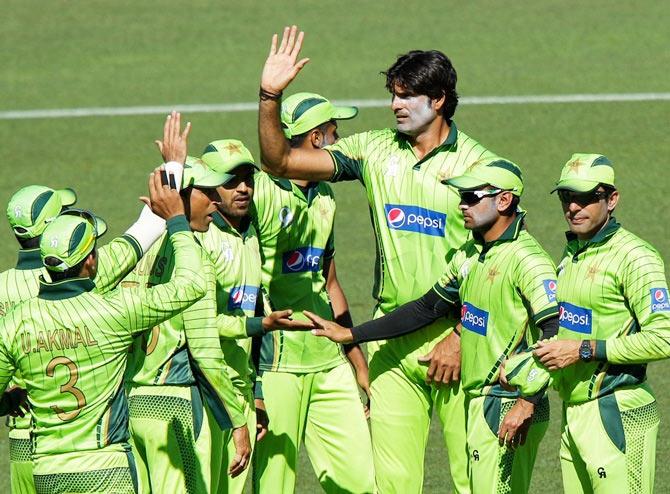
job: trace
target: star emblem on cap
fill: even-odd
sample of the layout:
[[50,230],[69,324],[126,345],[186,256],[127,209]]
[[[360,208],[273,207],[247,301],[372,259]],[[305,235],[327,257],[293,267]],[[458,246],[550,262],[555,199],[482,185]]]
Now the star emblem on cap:
[[223,148],[231,154],[240,154],[241,152],[240,146],[236,144],[232,143],[227,143]]
[[492,283],[493,283],[495,279],[500,273],[497,268],[498,267],[493,267],[489,269],[487,276],[487,280]]
[[569,166],[571,172],[578,173],[580,168],[584,164],[581,159],[578,158],[570,163]]

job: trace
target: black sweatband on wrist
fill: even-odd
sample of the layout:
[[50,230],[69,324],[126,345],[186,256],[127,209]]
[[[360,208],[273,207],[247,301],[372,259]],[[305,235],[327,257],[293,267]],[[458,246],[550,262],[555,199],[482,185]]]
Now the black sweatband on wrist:
[[275,101],[279,101],[282,97],[283,92],[281,91],[278,93],[274,93],[266,90],[261,87],[259,89],[259,97],[261,101],[265,101],[270,100]]

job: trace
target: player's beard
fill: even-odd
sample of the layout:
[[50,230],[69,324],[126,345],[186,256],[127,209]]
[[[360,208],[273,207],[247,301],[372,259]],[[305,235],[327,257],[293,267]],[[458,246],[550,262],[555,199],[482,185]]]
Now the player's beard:
[[436,112],[431,105],[431,99],[426,96],[413,96],[408,98],[409,104],[404,112],[406,115],[403,121],[397,123],[397,130],[407,135],[414,136],[421,134],[438,116]]

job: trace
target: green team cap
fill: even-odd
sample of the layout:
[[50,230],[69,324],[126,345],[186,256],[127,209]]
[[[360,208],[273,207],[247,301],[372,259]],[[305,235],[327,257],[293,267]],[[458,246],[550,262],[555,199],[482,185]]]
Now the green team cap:
[[318,126],[331,120],[342,120],[354,118],[358,113],[358,108],[351,106],[335,106],[326,98],[318,94],[312,93],[302,92],[294,94],[283,100],[281,108],[281,121],[284,134],[288,139],[294,136],[303,134]]
[[522,173],[519,167],[510,161],[500,158],[488,158],[475,162],[463,175],[444,180],[443,183],[453,186],[460,190],[474,190],[489,185],[511,192],[517,196],[521,196],[523,191],[523,182]]
[[61,213],[62,208],[76,203],[76,193],[71,189],[63,189],[55,190],[41,185],[31,185],[22,188],[11,197],[7,207],[7,217],[15,235],[21,238],[34,238],[42,234],[48,223]]
[[78,264],[88,256],[95,246],[95,241],[107,231],[106,222],[89,211],[78,209],[70,209],[65,211],[51,222],[44,231],[40,243],[40,252],[43,264],[51,271],[62,272]]
[[537,393],[549,385],[551,376],[544,366],[538,362],[530,349],[529,351],[512,356],[506,361],[505,366],[506,377],[509,384],[518,389],[522,396],[531,396]]
[[224,139],[211,142],[205,147],[201,158],[206,166],[219,173],[224,174],[226,178],[222,185],[231,180],[235,176],[231,172],[236,168],[243,165],[249,165],[257,170],[261,170],[255,162],[251,153],[240,140],[233,139]]
[[567,190],[577,192],[589,192],[596,188],[600,184],[615,186],[614,170],[611,161],[603,155],[595,154],[583,154],[575,153],[562,169],[560,178],[552,192],[559,190]]
[[215,188],[226,183],[229,179],[227,174],[218,172],[209,167],[199,158],[188,156],[185,163],[184,168],[182,182],[182,188],[192,187],[199,188]]

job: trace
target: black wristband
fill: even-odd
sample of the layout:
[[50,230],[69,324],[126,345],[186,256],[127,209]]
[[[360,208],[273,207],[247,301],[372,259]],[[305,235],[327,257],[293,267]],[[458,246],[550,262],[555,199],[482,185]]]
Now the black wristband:
[[275,101],[279,101],[282,97],[283,92],[275,93],[266,90],[261,87],[259,89],[259,97],[261,101],[265,101],[270,100]]

